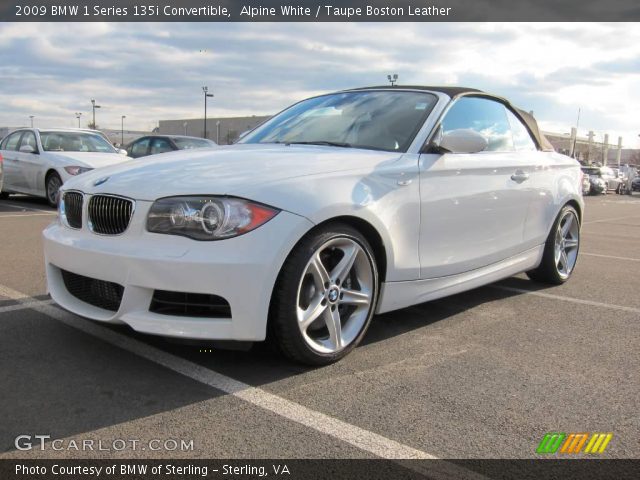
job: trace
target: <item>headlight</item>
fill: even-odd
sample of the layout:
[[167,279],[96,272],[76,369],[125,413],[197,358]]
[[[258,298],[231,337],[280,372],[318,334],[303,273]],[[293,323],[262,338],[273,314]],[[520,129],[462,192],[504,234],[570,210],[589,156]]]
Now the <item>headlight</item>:
[[277,209],[238,198],[209,196],[165,197],[154,202],[149,212],[147,220],[147,231],[155,233],[169,234],[186,236],[198,240],[215,240],[228,238],[240,235],[250,231],[262,225],[279,213]]
[[93,169],[88,167],[74,166],[66,166],[68,167],[64,167],[65,171],[69,174],[73,176],[75,176],[89,171]]

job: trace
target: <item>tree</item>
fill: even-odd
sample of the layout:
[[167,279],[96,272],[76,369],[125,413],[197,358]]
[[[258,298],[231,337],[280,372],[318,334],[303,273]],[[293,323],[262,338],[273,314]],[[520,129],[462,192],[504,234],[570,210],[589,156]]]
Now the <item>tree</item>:
[[94,122],[89,122],[87,126],[88,126],[89,129],[97,130],[98,129],[98,125],[93,123]]

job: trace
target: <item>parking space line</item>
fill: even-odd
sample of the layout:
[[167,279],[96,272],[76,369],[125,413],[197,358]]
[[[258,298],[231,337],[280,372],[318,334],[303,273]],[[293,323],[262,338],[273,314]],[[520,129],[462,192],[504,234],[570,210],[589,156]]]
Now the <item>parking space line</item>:
[[15,205],[4,203],[0,205],[5,206],[11,208],[22,210],[26,210],[35,212],[48,213],[56,213],[54,212],[40,209],[23,206]]
[[17,304],[0,307],[0,314],[8,312],[26,309],[30,309],[37,305],[45,305],[52,304],[54,300],[48,299],[50,300],[41,300],[43,301],[35,300],[26,300]]
[[580,304],[611,309],[640,314],[640,308],[631,307],[594,301],[574,298],[565,296],[546,293],[542,292],[499,285],[489,285],[489,287],[497,289],[519,293],[528,294],[541,297]]
[[0,218],[17,218],[24,217],[45,216],[54,216],[57,214],[55,213],[23,213],[25,214],[17,213],[10,214],[12,213],[8,214],[0,214]]
[[635,218],[640,218],[640,215],[633,215],[631,216],[617,217],[591,221],[583,222],[582,226],[586,225],[598,223],[608,223],[626,219]]
[[[16,300],[45,315],[117,347],[128,351],[173,371],[285,418],[332,437],[381,458],[398,460],[403,459],[434,459],[438,457],[423,451],[413,448],[383,436],[306,407],[261,389],[237,380],[149,345],[76,316],[44,302],[33,302],[24,294],[0,284],[0,295]],[[462,468],[466,475],[472,472]],[[449,469],[456,469],[455,465],[450,465]]]
[[640,258],[636,258],[626,257],[616,256],[586,252],[581,251],[579,255],[583,255],[597,257],[613,259],[619,260],[628,261],[640,262]]

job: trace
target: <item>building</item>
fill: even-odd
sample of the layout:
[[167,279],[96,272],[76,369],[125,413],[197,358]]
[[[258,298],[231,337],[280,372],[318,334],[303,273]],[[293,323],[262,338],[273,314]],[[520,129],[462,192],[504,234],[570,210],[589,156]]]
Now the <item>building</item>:
[[[605,163],[611,166],[621,164],[640,165],[640,150],[619,147],[617,143],[615,144],[594,141],[594,136],[588,137],[575,137],[570,133],[562,134],[550,132],[542,132],[557,152],[572,156],[582,162],[587,164],[596,163],[601,165]],[[621,155],[618,162],[618,150]],[[606,162],[603,161],[606,154]]]
[[[254,128],[270,118],[272,116],[247,116],[245,117],[207,118],[207,133],[206,137],[222,145],[234,143],[239,137],[243,133]],[[166,135],[185,135],[199,137],[205,137],[204,132],[204,118],[196,119],[160,120],[159,125],[158,133]]]

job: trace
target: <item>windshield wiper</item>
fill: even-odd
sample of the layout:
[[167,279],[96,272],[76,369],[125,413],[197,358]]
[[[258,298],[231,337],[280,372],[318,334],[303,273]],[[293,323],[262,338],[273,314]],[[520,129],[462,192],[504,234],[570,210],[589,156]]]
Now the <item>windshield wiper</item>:
[[333,146],[347,148],[352,148],[352,144],[342,142],[322,141],[296,141],[292,142],[285,142],[286,145],[320,145]]

